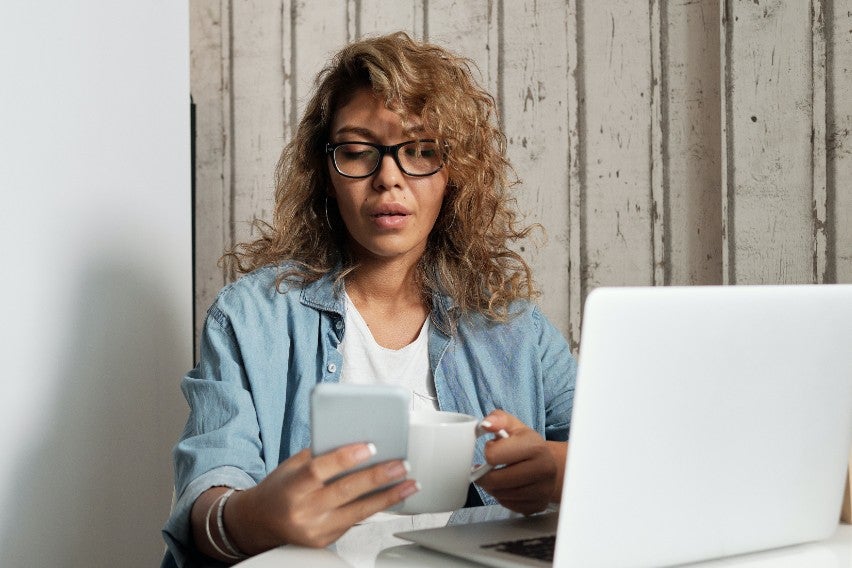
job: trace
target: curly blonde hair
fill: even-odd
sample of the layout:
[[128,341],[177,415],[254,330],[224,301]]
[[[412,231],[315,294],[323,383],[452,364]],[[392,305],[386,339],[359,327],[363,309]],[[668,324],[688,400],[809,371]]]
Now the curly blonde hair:
[[518,183],[506,157],[506,137],[497,126],[495,101],[473,78],[470,61],[433,44],[414,41],[403,32],[359,40],[343,48],[317,76],[314,90],[293,139],[284,148],[276,169],[275,209],[272,224],[256,221],[261,236],[252,242],[239,244],[222,258],[242,274],[268,264],[285,264],[277,283],[310,284],[335,270],[338,283],[358,265],[348,250],[346,229],[333,201],[326,199],[331,182],[324,145],[330,140],[330,126],[336,111],[349,102],[358,90],[368,87],[404,120],[413,115],[447,147],[446,165],[449,177],[445,198],[417,271],[418,283],[429,306],[434,293],[449,295],[463,313],[478,312],[497,322],[507,319],[512,301],[537,297],[528,263],[508,245],[527,237],[533,227],[518,227],[515,202],[508,192]]

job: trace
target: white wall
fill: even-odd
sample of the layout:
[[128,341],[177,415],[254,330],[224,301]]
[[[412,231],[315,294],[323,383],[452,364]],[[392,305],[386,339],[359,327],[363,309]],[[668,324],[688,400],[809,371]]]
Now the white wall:
[[188,44],[188,10],[185,2],[40,1],[4,0],[0,6],[0,296],[0,546],[2,566],[156,566],[164,549],[158,531],[168,512],[171,489],[170,449],[186,416],[177,381],[192,364],[192,324]]

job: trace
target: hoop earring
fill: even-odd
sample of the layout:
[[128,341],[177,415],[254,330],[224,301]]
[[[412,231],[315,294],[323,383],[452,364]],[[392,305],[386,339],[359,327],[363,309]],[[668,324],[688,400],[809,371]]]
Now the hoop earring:
[[[450,230],[454,225],[456,218],[456,214],[455,207],[447,207],[447,208],[451,210],[450,217],[451,219],[448,225],[446,225],[443,229],[444,231],[449,232]],[[445,216],[446,218],[446,214],[445,212]],[[446,207],[445,209],[446,212]]]
[[335,231],[334,230],[330,221],[330,219],[328,211],[328,195],[326,195],[325,198],[324,205],[324,209],[325,219],[328,227],[331,232]]

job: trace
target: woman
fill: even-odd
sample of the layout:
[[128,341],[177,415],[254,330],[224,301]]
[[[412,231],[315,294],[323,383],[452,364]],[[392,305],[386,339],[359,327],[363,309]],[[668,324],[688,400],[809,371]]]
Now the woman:
[[[284,150],[277,169],[274,224],[262,226],[262,237],[225,255],[245,276],[223,289],[208,313],[198,365],[181,384],[192,411],[175,453],[177,501],[164,532],[170,551],[165,564],[190,565],[205,556],[229,562],[286,543],[323,547],[335,540],[354,524],[398,502],[418,489],[401,462],[382,463],[327,485],[325,481],[370,457],[370,447],[359,443],[313,458],[309,450],[309,393],[317,382],[405,381],[422,406],[486,417],[493,432],[505,428],[510,437],[478,446],[478,459],[506,466],[481,477],[468,503],[496,503],[527,514],[541,510],[560,496],[576,365],[563,338],[531,302],[535,294],[528,265],[508,245],[526,236],[530,229],[517,227],[511,205],[504,137],[495,124],[495,102],[473,80],[466,60],[400,33],[358,41],[341,50],[321,73],[295,137]],[[405,480],[360,500],[364,492]]]

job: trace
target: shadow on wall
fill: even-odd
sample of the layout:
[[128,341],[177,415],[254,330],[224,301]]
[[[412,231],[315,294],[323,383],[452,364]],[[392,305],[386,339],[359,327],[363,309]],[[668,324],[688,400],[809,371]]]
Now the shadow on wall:
[[130,260],[126,255],[92,263],[84,274],[65,341],[66,349],[53,382],[53,400],[45,401],[42,443],[32,448],[21,463],[9,496],[8,526],[4,527],[0,540],[4,567],[57,566],[73,567],[158,566],[164,547],[159,531],[168,514],[172,479],[170,450],[180,431],[185,410],[175,370],[187,366],[190,352],[189,322],[182,326],[170,308],[176,295],[165,290],[153,271]]

